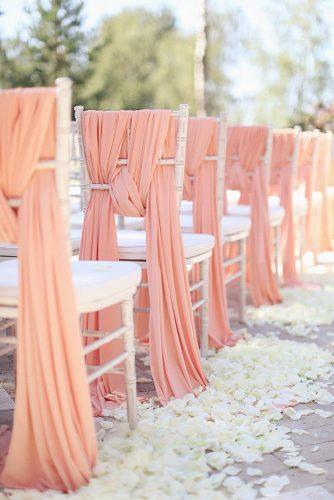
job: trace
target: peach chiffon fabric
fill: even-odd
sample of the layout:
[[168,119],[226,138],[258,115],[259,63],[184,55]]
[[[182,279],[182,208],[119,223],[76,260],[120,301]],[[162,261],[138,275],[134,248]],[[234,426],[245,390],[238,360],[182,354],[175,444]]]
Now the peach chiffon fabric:
[[321,133],[318,139],[317,155],[315,169],[315,180],[313,196],[315,199],[316,208],[313,219],[312,228],[313,232],[312,237],[312,249],[315,254],[325,251],[329,251],[332,250],[330,227],[330,222],[331,216],[329,208],[329,197],[327,187],[330,183],[330,176],[332,149],[332,135],[323,133]]
[[331,243],[334,239],[334,148],[333,133],[329,141],[331,145],[330,148],[330,156],[327,167],[326,172],[326,195],[327,211],[326,209],[328,220],[328,227],[330,239]]
[[300,135],[299,154],[298,158],[297,181],[297,188],[300,193],[304,195],[308,203],[308,210],[306,219],[305,236],[305,251],[315,251],[317,244],[318,234],[317,236],[318,227],[313,227],[317,219],[317,213],[316,198],[314,194],[316,182],[316,166],[318,150],[318,136],[314,135],[309,132],[302,132]]
[[283,222],[281,228],[281,248],[283,260],[283,275],[285,285],[297,285],[299,282],[297,275],[295,259],[295,250],[296,230],[294,222],[293,202],[294,175],[292,162],[295,146],[296,136],[295,131],[288,129],[284,130],[277,130],[273,132],[273,142],[271,164],[271,173],[270,186],[271,194],[279,195],[280,203],[284,208],[285,212]]
[[195,233],[213,234],[216,243],[210,260],[209,307],[209,340],[211,345],[216,348],[220,348],[226,345],[234,344],[228,318],[226,295],[224,280],[223,255],[221,228],[218,212],[217,173],[217,161],[203,161],[206,155],[217,155],[217,146],[218,125],[215,118],[189,118],[188,128],[186,160],[184,186],[184,199],[193,200],[193,228]]
[[[17,387],[13,430],[8,454],[1,478],[2,485],[14,488],[35,488],[41,490],[49,488],[65,491],[73,490],[88,482],[96,459],[96,442],[80,333],[71,278],[70,263],[55,184],[55,173],[50,170],[35,170],[39,159],[49,159],[55,157],[55,133],[56,97],[54,89],[18,89],[0,91],[0,241],[17,242],[19,246],[19,311],[17,331],[18,346],[17,355]],[[8,201],[9,197],[22,198],[21,205],[18,211],[10,207]]]
[[251,228],[249,240],[249,278],[251,298],[255,306],[260,306],[266,304],[274,304],[280,302],[281,298],[271,266],[272,242],[268,208],[268,182],[263,159],[265,154],[269,130],[268,127],[258,126],[230,126],[228,130],[226,167],[226,188],[241,191],[240,204],[251,204]]
[[[168,166],[157,166],[157,162],[162,153],[164,157],[175,157],[176,126],[169,110],[158,111],[143,110],[111,112],[85,111],[82,121],[86,160],[92,182],[109,184],[109,190],[93,190],[86,213],[79,258],[103,260],[118,260],[116,231],[114,213],[130,216],[145,216],[147,244],[147,268],[150,302],[149,335],[151,370],[159,399],[164,405],[171,396],[179,397],[206,383],[201,366],[193,316],[175,193],[174,169]],[[109,408],[108,399],[113,403],[121,398],[124,391],[119,377],[107,375],[102,377],[92,389],[94,406],[97,413],[102,413]],[[113,307],[100,312],[89,314],[85,319],[85,327],[92,327],[105,331],[120,325],[119,308]],[[96,365],[119,352],[120,346],[116,344],[101,348],[92,360]],[[128,157],[128,166],[118,166],[118,159]]]

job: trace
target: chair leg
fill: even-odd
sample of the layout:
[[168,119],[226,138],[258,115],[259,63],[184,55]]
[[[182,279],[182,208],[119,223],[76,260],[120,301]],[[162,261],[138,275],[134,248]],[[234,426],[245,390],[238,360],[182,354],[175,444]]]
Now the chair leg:
[[239,319],[240,323],[245,323],[246,297],[246,239],[244,238],[239,241],[239,248],[241,260],[240,261],[240,273],[241,273],[239,285]]
[[122,301],[121,305],[123,325],[130,327],[124,335],[124,346],[128,356],[125,361],[125,379],[127,399],[127,413],[129,425],[132,430],[136,427],[137,419],[137,404],[136,381],[135,358],[134,332],[133,317],[133,298]]
[[205,358],[208,352],[208,318],[209,284],[209,260],[205,258],[200,264],[200,278],[203,282],[202,289],[202,298],[204,301],[203,305],[202,305],[200,314],[201,316],[201,339],[200,346],[201,356]]

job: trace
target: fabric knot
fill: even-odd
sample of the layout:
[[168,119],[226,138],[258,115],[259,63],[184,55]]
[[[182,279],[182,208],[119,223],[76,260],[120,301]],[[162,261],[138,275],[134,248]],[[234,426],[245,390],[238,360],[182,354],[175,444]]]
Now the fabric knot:
[[136,183],[132,177],[127,166],[122,166],[119,170],[118,174],[113,180],[109,187],[109,193],[116,211],[122,215],[132,217],[143,217],[145,214],[145,208],[141,199],[139,191]]

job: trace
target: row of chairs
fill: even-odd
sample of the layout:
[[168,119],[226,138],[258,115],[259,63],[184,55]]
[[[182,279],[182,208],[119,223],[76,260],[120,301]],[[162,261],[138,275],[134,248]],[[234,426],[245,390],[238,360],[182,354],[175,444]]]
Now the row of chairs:
[[[37,164],[31,165],[32,175],[46,171],[54,172],[64,228],[68,260],[72,254],[71,273],[77,314],[81,317],[81,331],[88,382],[91,386],[95,414],[103,414],[110,400],[119,402],[126,395],[129,425],[133,429],[136,424],[136,379],[133,311],[138,337],[150,344],[152,373],[159,398],[163,404],[172,396],[178,397],[206,383],[199,359],[207,355],[209,344],[216,347],[235,343],[229,324],[224,288],[239,280],[239,321],[245,321],[246,281],[250,284],[251,297],[256,305],[281,301],[277,285],[281,228],[283,240],[283,264],[287,280],[295,273],[295,230],[298,225],[305,228],[313,192],[319,138],[324,136],[317,131],[305,133],[295,129],[273,130],[268,127],[228,127],[226,117],[197,119],[188,117],[188,107],[182,104],[177,111],[97,112],[75,107],[75,122],[71,123],[71,81],[60,78],[57,82],[56,158],[39,156]],[[3,222],[0,238],[4,240],[0,248],[0,317],[4,319],[0,355],[19,349],[18,371],[27,352],[24,319],[31,312],[22,301],[22,290],[30,286],[29,293],[34,294],[33,283],[24,281],[23,264],[27,258]],[[24,190],[18,194],[9,187],[4,159],[0,165],[0,186],[7,213],[17,218],[23,234],[27,229],[20,220],[20,205]],[[72,488],[80,486],[80,479],[73,484],[58,478],[52,487]],[[8,330],[18,319],[22,332],[16,336],[8,334]],[[38,363],[48,362],[35,344],[32,351]],[[8,470],[14,465],[9,460],[1,481],[10,485]],[[60,317],[67,317],[54,298],[52,306]],[[70,170],[79,163],[81,171],[75,170],[74,185],[70,185]],[[25,110],[23,101],[17,113],[18,123]],[[46,330],[44,342],[53,344]],[[302,193],[304,202],[297,199],[297,192]],[[40,91],[30,91],[35,99]],[[81,211],[76,211],[79,196]],[[32,486],[28,477],[24,486]],[[301,246],[305,234],[301,231]]]

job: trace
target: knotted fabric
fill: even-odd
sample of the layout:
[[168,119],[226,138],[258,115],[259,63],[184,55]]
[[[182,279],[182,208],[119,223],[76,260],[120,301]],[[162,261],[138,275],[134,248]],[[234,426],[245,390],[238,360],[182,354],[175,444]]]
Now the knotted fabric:
[[277,194],[285,211],[281,229],[281,249],[283,261],[283,274],[285,285],[295,285],[299,283],[297,276],[295,261],[295,242],[296,238],[295,229],[293,207],[293,193],[294,183],[293,158],[297,137],[295,131],[291,129],[282,129],[273,131],[273,142],[271,162],[270,185],[271,194]]
[[233,126],[228,128],[226,171],[226,188],[237,190],[241,191],[240,204],[251,204],[251,228],[249,240],[249,277],[251,298],[255,306],[266,304],[274,304],[281,301],[281,299],[277,285],[271,266],[272,243],[267,196],[268,192],[268,182],[264,159],[269,131],[268,127],[258,126]]
[[[65,491],[74,490],[88,481],[96,458],[96,443],[81,338],[72,285],[69,254],[55,184],[55,175],[53,170],[36,170],[38,160],[55,158],[55,136],[56,96],[55,89],[28,89],[6,90],[0,92],[0,241],[19,244],[19,293],[17,338],[18,342],[17,359],[17,384],[13,430],[8,454],[0,482],[6,487],[43,489],[50,488]],[[22,198],[20,207],[17,211],[9,205],[8,198]]]
[[217,349],[231,343],[232,332],[229,326],[224,278],[223,253],[221,231],[221,224],[218,212],[217,173],[217,161],[205,161],[205,156],[217,156],[218,140],[218,125],[215,118],[190,118],[188,125],[186,160],[183,198],[193,201],[193,229],[195,233],[212,234],[215,238],[215,245],[209,267],[209,321],[208,328],[210,344]]
[[[205,378],[202,372],[193,316],[175,193],[174,167],[157,164],[162,155],[166,158],[175,157],[176,140],[176,122],[169,111],[163,110],[157,111],[143,110],[111,112],[87,111],[83,113],[82,122],[86,161],[92,183],[107,183],[110,190],[92,190],[85,217],[79,258],[103,260],[118,260],[117,241],[114,213],[130,216],[145,216],[147,247],[147,269],[150,303],[149,336],[151,370],[158,396],[164,405],[171,396],[180,397],[197,387],[205,385]],[[108,407],[107,400],[114,402],[120,392],[124,391],[117,376],[105,375],[92,388],[95,411],[100,414]],[[119,308],[115,306],[100,312],[89,314],[85,319],[85,327],[107,331],[120,325]],[[101,349],[89,362],[101,363],[119,352],[120,346],[115,344]],[[128,158],[128,165],[119,165],[119,158]]]

